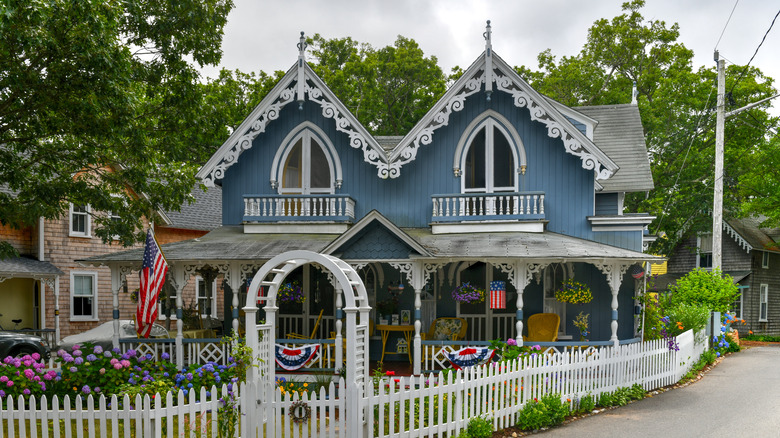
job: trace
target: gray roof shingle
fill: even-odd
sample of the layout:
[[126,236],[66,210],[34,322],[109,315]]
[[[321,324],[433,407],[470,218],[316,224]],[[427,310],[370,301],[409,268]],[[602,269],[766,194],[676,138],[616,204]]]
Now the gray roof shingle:
[[180,211],[166,211],[165,213],[173,223],[168,227],[184,229],[210,231],[222,225],[222,188],[218,186],[209,188],[205,192],[198,184],[191,192],[195,198],[195,202],[191,204],[186,203],[182,204]]
[[11,257],[13,258],[0,259],[0,276],[29,278],[50,277],[60,275],[64,275],[64,273],[48,261],[41,261],[26,257]]
[[574,107],[573,109],[600,122],[594,130],[593,141],[597,147],[612,159],[620,168],[611,178],[599,181],[602,186],[604,192],[629,192],[650,191],[654,186],[644,137],[644,133],[638,106],[631,104],[609,105],[581,107]]

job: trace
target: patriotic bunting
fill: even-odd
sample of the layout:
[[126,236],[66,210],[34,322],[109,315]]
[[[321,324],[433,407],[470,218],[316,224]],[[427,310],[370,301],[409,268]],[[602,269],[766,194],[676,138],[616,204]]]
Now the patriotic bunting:
[[485,363],[491,360],[496,351],[488,347],[467,347],[457,351],[451,352],[443,352],[455,369],[459,369]]
[[289,371],[294,371],[299,369],[305,365],[314,358],[320,346],[319,344],[310,344],[302,345],[297,348],[289,348],[283,345],[275,344],[275,362],[282,368]]

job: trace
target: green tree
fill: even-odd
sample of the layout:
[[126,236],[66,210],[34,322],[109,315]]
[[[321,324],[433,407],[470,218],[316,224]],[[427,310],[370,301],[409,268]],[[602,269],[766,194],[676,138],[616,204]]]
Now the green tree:
[[690,305],[703,306],[711,311],[720,312],[726,312],[730,310],[733,303],[739,296],[739,291],[729,274],[724,275],[717,269],[710,271],[697,268],[684,276],[671,287],[671,301],[672,307],[678,307],[682,305]]
[[[656,189],[648,194],[630,194],[626,200],[627,209],[650,212],[658,218],[650,227],[653,232],[663,231],[667,237],[656,242],[654,250],[666,253],[677,244],[679,238],[693,232],[712,228],[706,206],[712,203],[716,77],[715,67],[692,70],[693,52],[679,42],[679,27],[657,20],[646,21],[640,13],[644,0],[634,0],[623,4],[623,14],[613,18],[597,20],[589,30],[587,40],[579,55],[558,59],[548,50],[539,54],[539,72],[523,66],[516,68],[537,90],[568,105],[597,105],[629,103],[634,82],[638,93],[637,100],[641,115]],[[757,204],[745,204],[751,189],[760,190],[755,177],[756,151],[766,145],[765,126],[777,126],[777,120],[770,119],[765,104],[726,125],[725,190],[724,209],[727,215],[761,213]],[[728,67],[726,88],[729,92],[729,103],[735,108],[774,94],[773,81],[754,68],[744,69],[733,65]]]
[[367,44],[362,44],[348,37],[340,39],[326,39],[318,34],[308,40],[309,49],[314,59],[313,69],[336,95],[369,131],[376,135],[404,135],[413,127],[444,93],[447,79],[438,64],[435,56],[425,57],[424,52],[414,40],[399,36],[394,44],[377,50]]
[[[195,65],[213,65],[220,61],[223,30],[233,0],[140,0],[129,2],[110,0],[35,0],[29,1],[7,0],[0,7],[0,188],[0,223],[20,227],[36,223],[39,217],[56,218],[68,211],[68,204],[90,204],[94,213],[95,233],[106,241],[117,235],[124,245],[139,239],[142,217],[151,217],[157,209],[177,209],[189,196],[198,162],[211,154],[212,143],[205,144],[196,122],[202,102]],[[121,219],[111,220],[104,213],[112,212]]]

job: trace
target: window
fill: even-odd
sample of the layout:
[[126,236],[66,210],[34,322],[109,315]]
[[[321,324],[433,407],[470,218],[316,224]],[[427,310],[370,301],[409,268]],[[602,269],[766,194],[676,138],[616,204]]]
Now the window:
[[69,235],[76,237],[91,237],[91,231],[90,227],[91,223],[90,213],[90,209],[89,205],[78,205],[70,204],[70,224]]
[[739,295],[736,299],[731,306],[731,311],[736,319],[742,319],[743,311],[742,312],[743,304],[743,291],[740,285]]
[[494,118],[487,118],[474,132],[469,139],[467,149],[463,159],[463,192],[491,193],[499,191],[516,191],[516,162],[514,153],[509,141],[509,136],[504,128]]
[[760,284],[760,301],[759,318],[759,322],[768,322],[768,284]]
[[158,319],[166,320],[170,316],[171,320],[176,320],[176,303],[177,293],[176,288],[167,282],[162,286],[161,295],[157,305],[159,306],[158,313]]
[[568,279],[569,273],[564,264],[556,263],[558,264],[552,264],[545,268],[543,277],[544,299],[543,308],[545,313],[555,313],[560,317],[559,334],[559,338],[563,339],[563,335],[565,335],[566,325],[566,303],[559,302],[555,297],[555,291],[560,288],[563,283]]
[[311,131],[306,130],[297,138],[285,157],[282,178],[281,192],[305,194],[314,193],[333,193],[332,178],[328,159],[320,143]]
[[769,252],[764,251],[762,254],[762,268],[767,269],[769,268]]
[[90,272],[71,272],[70,286],[71,302],[71,320],[97,320],[97,274]]
[[206,281],[200,277],[196,277],[197,297],[197,303],[199,312],[202,317],[217,317],[216,300],[216,279],[207,287]]
[[705,233],[707,234],[702,234],[698,237],[697,252],[698,255],[697,260],[697,267],[707,269],[712,269],[712,233]]

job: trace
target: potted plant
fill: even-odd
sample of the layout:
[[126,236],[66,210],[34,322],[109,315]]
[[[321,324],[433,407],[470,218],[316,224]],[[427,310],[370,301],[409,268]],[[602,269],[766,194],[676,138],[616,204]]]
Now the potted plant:
[[574,320],[573,323],[578,329],[580,334],[580,341],[587,341],[586,337],[589,333],[588,328],[589,324],[588,320],[589,318],[589,314],[584,314],[584,312],[580,312]]
[[591,302],[593,298],[592,292],[589,287],[581,283],[568,279],[555,292],[555,297],[557,301],[565,303],[576,304],[585,304]]
[[379,301],[377,304],[377,309],[380,315],[384,315],[389,320],[388,316],[397,313],[399,307],[399,303],[397,297],[392,297],[385,300]]
[[277,294],[277,302],[284,304],[289,304],[296,303],[300,304],[304,302],[306,298],[300,286],[296,281],[291,283],[286,283],[279,287]]
[[485,290],[472,285],[467,282],[465,282],[453,289],[451,295],[454,300],[461,303],[472,304],[484,302],[485,298]]

